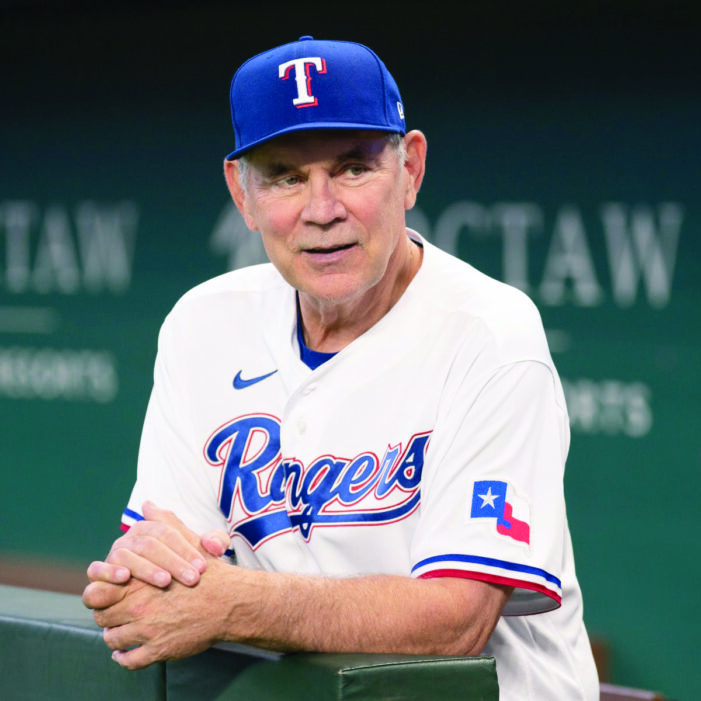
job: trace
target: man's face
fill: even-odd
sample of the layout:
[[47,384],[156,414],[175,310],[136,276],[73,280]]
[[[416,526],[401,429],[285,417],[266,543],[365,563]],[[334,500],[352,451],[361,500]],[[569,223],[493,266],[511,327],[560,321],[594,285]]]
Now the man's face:
[[399,159],[383,134],[359,131],[316,131],[285,135],[258,147],[252,152],[246,190],[239,205],[250,228],[260,231],[268,257],[289,283],[312,300],[324,304],[340,304],[380,293],[395,274],[393,258],[399,243],[405,244],[405,210],[413,205],[418,187],[410,171]]

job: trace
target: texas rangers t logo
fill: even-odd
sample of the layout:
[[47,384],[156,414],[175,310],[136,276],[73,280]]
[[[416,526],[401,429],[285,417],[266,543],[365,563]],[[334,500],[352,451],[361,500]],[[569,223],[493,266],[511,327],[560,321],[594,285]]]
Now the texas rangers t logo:
[[295,79],[297,91],[297,97],[293,99],[293,104],[298,108],[314,106],[318,105],[318,101],[311,91],[311,81],[312,79],[310,71],[311,67],[315,68],[318,74],[326,74],[326,64],[325,59],[318,57],[306,57],[291,60],[279,65],[279,76],[283,81],[288,79],[291,71],[293,71]]

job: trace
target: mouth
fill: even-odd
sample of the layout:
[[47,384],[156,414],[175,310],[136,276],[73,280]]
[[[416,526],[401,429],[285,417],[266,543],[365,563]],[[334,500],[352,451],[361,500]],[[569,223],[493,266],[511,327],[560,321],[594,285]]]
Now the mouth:
[[356,245],[353,243],[344,244],[335,246],[322,247],[308,248],[303,252],[314,255],[329,255],[343,251],[348,250]]

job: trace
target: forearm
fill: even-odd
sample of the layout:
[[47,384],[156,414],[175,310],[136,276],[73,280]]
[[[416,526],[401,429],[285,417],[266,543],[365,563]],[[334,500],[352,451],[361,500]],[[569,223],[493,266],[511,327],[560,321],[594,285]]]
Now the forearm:
[[223,609],[226,613],[222,638],[272,649],[292,651],[307,650],[326,652],[374,652],[416,654],[449,654],[462,655],[479,654],[486,643],[508,596],[509,590],[482,582],[452,579],[415,580],[407,577],[379,576],[348,578],[311,577],[255,571],[238,570],[235,583],[231,579],[230,600],[227,604],[226,586],[222,589]]
[[[197,550],[198,537],[183,526],[174,515],[154,509],[155,520],[142,522],[115,543],[109,557],[112,563],[93,563],[88,570],[91,582],[83,593],[83,603],[95,611],[96,622],[105,629],[104,638],[120,665],[136,670],[159,660],[184,658],[224,640],[284,651],[366,652],[473,655],[481,652],[496,624],[512,588],[464,578],[413,579],[406,577],[383,575],[339,578],[248,570],[230,565],[212,555],[221,555],[229,541],[227,534],[203,536],[204,549]],[[192,567],[192,556],[205,558],[206,566],[193,582],[185,581],[180,574],[184,565]],[[161,584],[157,578],[165,572],[168,581]],[[185,539],[174,536],[173,529]]]

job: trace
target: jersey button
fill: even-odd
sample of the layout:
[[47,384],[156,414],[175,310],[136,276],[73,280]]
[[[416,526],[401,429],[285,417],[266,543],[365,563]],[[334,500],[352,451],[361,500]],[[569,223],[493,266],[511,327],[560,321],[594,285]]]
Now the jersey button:
[[304,388],[303,393],[304,396],[307,396],[313,393],[316,389],[316,385],[314,384],[310,384]]
[[298,433],[303,436],[307,429],[307,425],[305,420],[300,418],[297,422],[297,427]]

